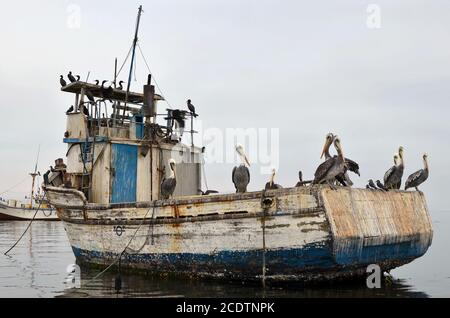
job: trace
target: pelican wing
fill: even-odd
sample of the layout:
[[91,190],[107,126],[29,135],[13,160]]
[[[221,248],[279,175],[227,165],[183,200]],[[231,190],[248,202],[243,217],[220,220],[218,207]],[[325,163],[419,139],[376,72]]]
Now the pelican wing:
[[393,166],[387,171],[386,172],[384,176],[384,184],[388,183],[388,180],[391,178],[395,171],[397,167],[395,165]]
[[406,183],[405,182],[405,187],[414,187],[419,185],[427,178],[423,178],[425,177],[425,171],[422,169],[415,172],[408,177]]
[[330,158],[318,166],[314,175],[314,182],[316,183],[320,183],[325,176],[326,176],[328,171],[332,168],[336,159],[337,158],[333,157],[331,158]]
[[349,170],[359,175],[360,175],[359,170],[359,164],[354,161],[350,159],[346,158],[345,159],[345,163]]

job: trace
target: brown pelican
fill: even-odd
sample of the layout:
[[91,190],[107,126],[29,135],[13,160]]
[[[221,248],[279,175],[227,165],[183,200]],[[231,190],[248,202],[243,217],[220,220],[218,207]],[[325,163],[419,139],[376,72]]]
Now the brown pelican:
[[70,70],[68,75],[69,76],[67,76],[70,81],[70,82],[74,83],[72,82],[76,82],[76,78],[73,76],[71,71]]
[[187,102],[188,109],[189,109],[191,113],[194,117],[198,117],[198,114],[196,114],[195,107],[191,102],[190,98]]
[[299,171],[299,180],[296,185],[295,187],[300,187],[304,185],[302,175],[302,171]]
[[172,196],[174,191],[176,187],[176,179],[175,164],[176,166],[175,160],[171,158],[168,162],[171,173],[169,177],[167,178],[163,178],[162,182],[161,183],[161,195],[163,199],[168,199]]
[[[351,186],[354,184],[353,183],[349,177],[347,171],[347,169],[353,172],[359,176],[360,176],[359,167],[359,165],[354,161],[350,159],[346,158],[345,159],[345,171],[344,173],[337,176],[336,175],[336,179],[341,185],[346,186]],[[332,157],[329,151],[330,147],[333,142],[333,141],[337,136],[331,133],[327,133],[325,143],[322,152],[321,157],[321,159],[324,155],[326,160],[327,160]]]
[[[345,165],[345,159],[339,137],[335,137],[333,143],[335,148],[338,154],[337,156],[331,157],[320,165],[317,169],[314,175],[314,179],[312,183],[315,184],[321,184],[326,183],[334,189],[336,189],[334,185],[332,184],[338,175],[345,173],[346,168]],[[324,150],[322,154],[323,156]]]
[[68,86],[67,85],[67,83],[64,79],[63,75],[60,75],[60,83],[62,87]]
[[237,193],[243,193],[247,191],[247,186],[250,181],[250,174],[249,170],[246,165],[250,166],[249,161],[245,153],[242,145],[237,145],[236,150],[239,155],[241,160],[241,164],[233,168],[232,175],[232,180],[235,186]]
[[419,191],[418,186],[427,180],[427,179],[429,175],[429,168],[427,159],[429,155],[425,154],[423,156],[423,160],[424,168],[417,171],[409,176],[405,184],[405,190],[406,190],[413,187],[418,191]]
[[400,146],[399,149],[397,160],[395,156],[394,157],[394,166],[393,166],[385,173],[384,178],[384,187],[389,190],[390,189],[399,189],[401,184],[401,180],[403,175],[404,167],[403,152],[404,150],[402,146]]
[[276,172],[276,169],[274,168],[273,167],[270,179],[270,181],[266,183],[265,188],[265,190],[280,189],[282,188],[282,186],[278,184],[275,183],[274,180]]

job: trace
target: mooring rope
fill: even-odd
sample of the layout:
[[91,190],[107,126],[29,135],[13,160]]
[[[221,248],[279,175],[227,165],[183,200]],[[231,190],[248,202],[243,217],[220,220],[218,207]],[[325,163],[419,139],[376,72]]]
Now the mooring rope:
[[[91,283],[105,273],[118,262],[120,261],[122,257],[126,252],[129,247],[129,246],[136,236],[138,232],[144,223],[148,214],[153,207],[153,212],[154,210],[154,203],[152,208],[148,209],[137,229],[133,235],[128,243],[116,259],[107,267],[93,278],[88,281],[85,285],[87,285]],[[146,245],[148,238],[146,238],[146,243],[145,241],[144,246]],[[141,251],[142,249],[144,247],[141,247]],[[133,254],[135,253],[130,253]]]
[[36,216],[39,211],[40,208],[42,203],[40,203],[32,219],[29,223],[27,227],[23,233],[17,241],[3,254],[6,255],[19,243],[19,242],[23,237],[30,227]]

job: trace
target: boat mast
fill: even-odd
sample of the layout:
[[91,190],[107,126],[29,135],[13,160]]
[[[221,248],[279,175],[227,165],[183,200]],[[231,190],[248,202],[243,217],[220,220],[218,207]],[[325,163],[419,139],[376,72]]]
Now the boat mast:
[[133,42],[132,56],[131,61],[129,75],[127,85],[126,95],[124,109],[123,108],[123,113],[122,122],[123,122],[125,115],[125,113],[127,106],[128,97],[130,89],[133,68],[135,56],[135,51],[138,39],[138,35],[140,20],[142,12],[142,5],[139,7],[137,19],[135,34]]
[[37,157],[35,167],[34,172],[30,173],[30,174],[32,178],[31,194],[30,201],[30,208],[32,208],[33,204],[34,191],[35,179],[39,174],[37,171],[37,167],[39,158],[40,150],[40,145],[39,145]]

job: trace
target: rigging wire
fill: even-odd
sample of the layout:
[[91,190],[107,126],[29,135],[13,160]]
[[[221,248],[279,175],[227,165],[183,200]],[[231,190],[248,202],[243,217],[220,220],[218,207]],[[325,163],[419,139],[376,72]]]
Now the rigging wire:
[[[22,184],[28,179],[28,174],[25,178],[15,185],[6,190],[2,192],[0,192],[0,196],[1,195],[5,193],[10,192],[10,190],[11,190]],[[22,193],[21,191],[20,193]],[[25,193],[24,191],[23,193]]]
[[123,63],[121,67],[120,67],[118,72],[117,73],[117,78],[125,65],[132,51],[133,45],[131,45],[131,46]]
[[164,99],[165,103],[166,102],[170,109],[174,109],[173,108],[166,98],[157,81],[151,70],[140,46],[139,42],[138,41],[137,46],[138,48],[149,73],[152,74],[153,79],[158,90],[161,95]]

